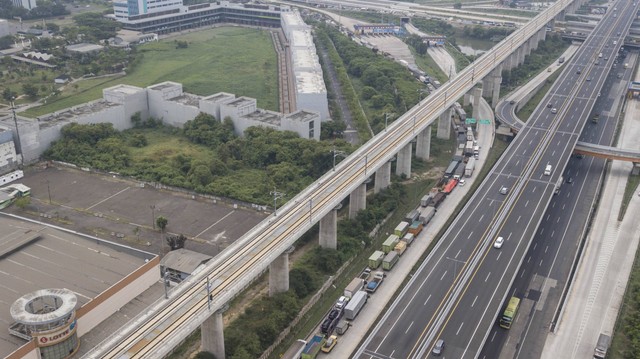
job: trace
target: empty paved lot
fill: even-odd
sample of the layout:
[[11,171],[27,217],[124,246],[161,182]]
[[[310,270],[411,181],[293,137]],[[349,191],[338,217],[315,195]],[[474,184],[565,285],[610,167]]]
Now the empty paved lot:
[[[216,254],[262,220],[267,214],[240,207],[236,208],[230,203],[215,203],[211,200],[193,197],[189,194],[177,193],[155,189],[148,186],[142,187],[140,182],[85,172],[78,170],[61,167],[51,167],[44,169],[30,169],[20,182],[32,188],[32,202],[26,213],[13,206],[4,211],[39,219],[103,238],[123,243],[157,253],[162,252],[160,233],[153,229],[153,217],[163,216],[168,219],[167,231],[171,233],[181,233],[193,240],[187,242],[186,248],[212,255]],[[42,213],[52,218],[42,218]]]

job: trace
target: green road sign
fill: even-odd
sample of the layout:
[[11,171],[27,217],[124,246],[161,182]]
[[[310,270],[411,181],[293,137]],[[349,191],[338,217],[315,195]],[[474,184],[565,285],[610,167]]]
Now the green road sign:
[[476,123],[476,119],[472,118],[467,118],[465,121],[466,124],[472,124]]
[[483,124],[491,124],[491,121],[488,119],[482,119],[478,121],[480,122],[478,123]]

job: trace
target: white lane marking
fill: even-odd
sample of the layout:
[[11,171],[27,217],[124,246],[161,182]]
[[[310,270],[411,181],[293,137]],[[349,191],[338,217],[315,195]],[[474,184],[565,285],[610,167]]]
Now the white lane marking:
[[485,277],[485,282],[487,282],[490,276],[491,272],[490,271],[487,275],[486,279]]
[[411,328],[414,323],[414,321],[412,321],[405,332],[406,335],[408,333],[410,328]]
[[456,332],[456,336],[458,335],[464,324],[464,323],[463,321],[460,325],[460,326]]
[[426,300],[423,304],[424,305],[428,304],[427,303],[430,299],[432,295],[430,294]]
[[542,266],[543,260],[542,258],[540,261],[539,267],[540,266]]
[[529,200],[527,200],[525,204],[525,208],[526,207],[528,206]]
[[480,217],[479,222],[481,222],[484,217],[484,214]]
[[521,217],[520,215],[517,219],[516,223],[520,223],[519,222],[521,218]]
[[501,251],[500,251],[496,259],[496,261],[498,261],[502,253]]
[[475,296],[475,297],[472,303],[471,307],[475,307],[474,306],[478,298],[478,296]]
[[461,250],[459,250],[454,257],[456,260],[461,252]]
[[529,256],[527,260],[527,263],[529,263],[531,259],[531,256]]
[[447,273],[447,271],[444,271],[444,272],[440,279],[442,281],[445,276]]
[[86,209],[86,210],[90,210],[96,206],[97,206],[114,197],[130,189],[130,187],[126,187],[126,188],[102,200],[87,208]]

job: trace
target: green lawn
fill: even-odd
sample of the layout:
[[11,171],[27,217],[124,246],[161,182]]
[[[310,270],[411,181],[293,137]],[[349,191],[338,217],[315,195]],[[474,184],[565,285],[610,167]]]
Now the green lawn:
[[[57,98],[44,105],[25,111],[22,115],[34,117],[55,111],[102,97],[102,89],[122,83],[142,87],[165,81],[182,82],[184,91],[200,95],[208,95],[222,91],[258,99],[258,107],[278,111],[278,79],[276,54],[268,31],[237,27],[224,27],[195,32],[177,36],[158,42],[142,45],[137,50],[144,55],[139,64],[124,77],[85,80],[78,82],[78,87],[70,86]],[[185,49],[176,49],[175,40],[187,41],[190,45]]]

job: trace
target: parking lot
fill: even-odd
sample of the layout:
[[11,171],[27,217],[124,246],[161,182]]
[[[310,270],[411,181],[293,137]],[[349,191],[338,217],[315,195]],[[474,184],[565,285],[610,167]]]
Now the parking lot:
[[220,201],[216,201],[189,194],[156,189],[136,181],[64,167],[52,166],[45,168],[31,168],[25,171],[25,177],[18,181],[32,188],[32,203],[23,211],[14,205],[4,210],[7,212],[40,220],[155,253],[162,253],[168,250],[159,230],[155,228],[154,218],[162,216],[168,219],[167,232],[174,234],[183,234],[189,238],[184,248],[211,255],[216,254],[257,224],[269,214]]

